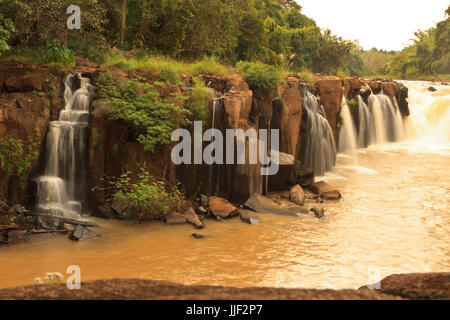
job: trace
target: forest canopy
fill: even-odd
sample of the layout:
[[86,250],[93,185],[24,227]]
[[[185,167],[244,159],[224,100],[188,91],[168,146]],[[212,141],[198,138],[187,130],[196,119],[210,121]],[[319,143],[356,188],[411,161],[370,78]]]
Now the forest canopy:
[[7,50],[10,46],[20,48],[50,47],[56,45],[69,49],[78,55],[98,61],[113,47],[126,51],[165,56],[188,61],[194,61],[207,57],[215,57],[224,63],[235,65],[239,61],[261,62],[295,71],[307,70],[329,74],[362,74],[362,61],[359,54],[360,49],[357,43],[343,39],[333,34],[328,30],[321,30],[312,19],[304,15],[299,4],[292,0],[105,0],[80,0],[76,2],[81,9],[82,30],[69,30],[66,26],[67,15],[65,10],[74,1],[66,0],[0,0],[0,14],[4,17],[0,26],[0,52]]
[[187,62],[194,62],[208,58],[214,58],[222,63],[234,66],[240,61],[268,64],[289,72],[310,72],[334,75],[377,76],[416,78],[449,74],[449,28],[449,18],[437,24],[435,28],[417,32],[415,42],[398,53],[378,50],[363,51],[357,41],[346,40],[334,34],[330,30],[318,28],[315,21],[302,13],[302,6],[293,0],[78,0],[77,4],[81,10],[82,30],[69,30],[66,26],[67,8],[74,1],[68,0],[0,0],[0,55],[31,56],[34,62],[70,62],[77,55],[102,63],[113,48],[134,57],[145,56],[162,56]]

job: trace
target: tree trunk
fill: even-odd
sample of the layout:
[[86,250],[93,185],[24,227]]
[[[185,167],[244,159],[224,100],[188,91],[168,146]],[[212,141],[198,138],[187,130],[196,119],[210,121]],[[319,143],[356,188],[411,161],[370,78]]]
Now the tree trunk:
[[123,47],[123,43],[125,34],[126,22],[126,12],[127,0],[123,0],[122,12],[121,27],[121,34],[120,45],[121,49]]

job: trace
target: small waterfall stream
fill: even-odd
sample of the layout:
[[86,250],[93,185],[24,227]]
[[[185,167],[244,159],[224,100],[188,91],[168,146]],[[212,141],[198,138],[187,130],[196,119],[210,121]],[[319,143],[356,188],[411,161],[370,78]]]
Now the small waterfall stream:
[[313,169],[315,175],[322,175],[326,172],[331,170],[335,164],[336,160],[336,146],[334,137],[330,126],[325,116],[325,112],[320,102],[320,100],[307,90],[305,89],[303,101],[304,110],[302,122],[302,131],[305,132],[304,151],[301,158],[301,162],[305,167]]
[[357,155],[356,152],[357,147],[356,138],[356,131],[353,119],[351,115],[349,107],[345,97],[343,97],[342,101],[340,114],[342,118],[343,124],[340,131],[339,138],[338,152],[347,154],[355,160]]
[[84,78],[79,75],[68,75],[64,81],[65,88],[64,95],[64,109],[60,112],[59,120],[50,122],[47,136],[45,169],[43,175],[37,178],[37,210],[43,212],[66,217],[75,218],[79,217],[82,209],[82,204],[86,197],[86,139],[89,117],[89,107],[92,94],[92,88],[88,78]]

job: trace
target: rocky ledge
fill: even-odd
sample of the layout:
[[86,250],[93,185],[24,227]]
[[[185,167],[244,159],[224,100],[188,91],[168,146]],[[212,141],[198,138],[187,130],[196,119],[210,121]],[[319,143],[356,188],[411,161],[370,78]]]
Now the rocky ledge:
[[0,299],[20,300],[27,299],[66,299],[73,300],[84,299],[89,300],[96,299],[123,300],[127,299],[152,300],[279,300],[388,300],[411,299],[450,299],[450,273],[420,273],[415,274],[402,274],[392,275],[382,280],[380,284],[380,289],[369,289],[366,285],[356,290],[350,289],[338,290],[294,289],[259,287],[238,288],[234,287],[198,285],[184,285],[162,281],[135,279],[121,279],[99,280],[82,283],[80,290],[68,290],[65,284],[51,284],[27,286],[0,290]]

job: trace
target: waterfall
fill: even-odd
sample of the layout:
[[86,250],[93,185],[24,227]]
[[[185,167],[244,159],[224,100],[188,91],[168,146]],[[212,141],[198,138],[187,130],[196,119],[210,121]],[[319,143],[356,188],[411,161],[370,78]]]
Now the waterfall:
[[335,164],[336,158],[336,147],[334,137],[328,121],[325,116],[325,112],[318,98],[305,89],[303,101],[302,131],[303,143],[303,152],[300,159],[304,167],[312,168],[316,176],[319,176],[332,169]]
[[[218,175],[219,171],[217,169],[216,174],[217,172],[216,181],[216,190],[213,190],[213,181],[212,183],[213,177],[213,168],[214,164],[211,164],[209,168],[209,186],[210,196],[217,194],[218,190],[218,180],[219,182]],[[220,99],[216,98],[217,99],[213,99],[212,110],[212,112],[211,129],[215,129],[215,122],[216,108],[219,103],[220,103]]]
[[92,87],[89,83],[89,79],[81,77],[81,75],[68,75],[64,81],[65,88],[64,95],[64,109],[60,112],[59,120],[50,122],[47,136],[46,153],[46,159],[44,175],[37,178],[37,210],[57,215],[74,218],[79,217],[85,197],[86,169],[86,138],[89,116],[89,106],[92,94]]
[[348,104],[344,96],[342,100],[340,115],[342,119],[343,123],[340,131],[339,136],[338,152],[347,154],[351,156],[354,161],[356,158],[356,151],[357,147],[356,138],[356,131],[353,119],[350,112]]
[[368,99],[369,105],[369,110],[371,111],[372,119],[372,131],[370,144],[382,144],[386,142],[385,126],[383,116],[383,114],[380,103],[376,95],[371,94]]
[[372,120],[372,115],[369,108],[360,95],[358,95],[358,105],[355,111],[356,115],[355,118],[358,119],[357,132],[358,139],[357,143],[359,148],[366,148],[374,139],[373,134],[374,136],[374,124]]
[[433,84],[437,91],[431,93],[428,89],[430,82],[403,82],[409,89],[409,101],[411,113],[409,117],[405,121],[405,139],[410,140],[422,139],[425,143],[430,144],[440,143],[448,144],[450,140],[450,87],[448,86]]

